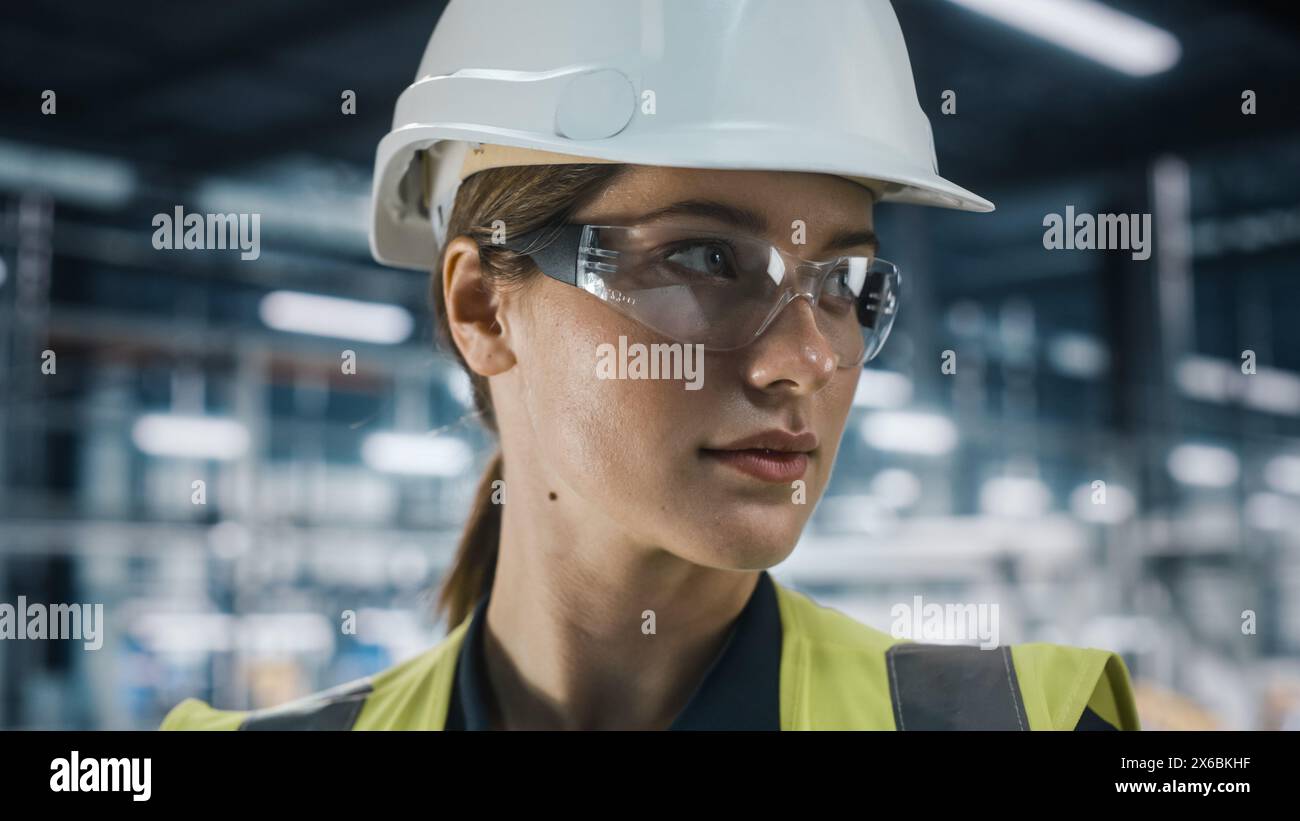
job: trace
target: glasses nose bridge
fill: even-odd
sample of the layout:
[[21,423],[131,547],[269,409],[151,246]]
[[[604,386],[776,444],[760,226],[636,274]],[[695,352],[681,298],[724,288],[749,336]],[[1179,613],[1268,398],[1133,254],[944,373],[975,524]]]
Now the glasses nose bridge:
[[812,306],[816,307],[818,299],[820,281],[823,273],[823,266],[815,263],[797,259],[792,259],[793,267],[790,273],[790,281],[787,285],[787,289],[793,292],[792,300],[796,296],[806,297]]
[[776,279],[775,272],[780,272],[782,281],[776,284],[788,287],[791,281],[798,283],[818,276],[822,269],[822,265],[813,261],[804,259],[780,247],[774,243],[768,243],[768,274]]
[[795,298],[802,297],[807,299],[812,307],[817,305],[820,279],[823,272],[823,265],[800,258],[772,243],[769,247],[768,273],[774,280],[779,278],[774,273],[780,272],[776,304],[764,325],[764,330]]
[[796,259],[794,262],[794,272],[796,277],[802,280],[815,279],[821,275],[823,269],[822,265],[814,262]]
[[784,258],[786,266],[782,283],[774,304],[756,336],[761,335],[767,331],[794,301],[800,298],[805,299],[813,310],[817,308],[819,293],[819,284],[823,271],[823,266],[797,258],[772,246]]

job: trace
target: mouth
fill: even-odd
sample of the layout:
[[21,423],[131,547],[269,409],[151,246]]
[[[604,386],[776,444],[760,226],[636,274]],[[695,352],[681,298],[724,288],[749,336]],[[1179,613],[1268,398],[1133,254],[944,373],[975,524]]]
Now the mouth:
[[810,432],[794,434],[779,430],[772,430],[715,448],[702,448],[700,452],[707,459],[761,481],[772,483],[789,483],[804,477],[811,457],[817,446],[817,436]]

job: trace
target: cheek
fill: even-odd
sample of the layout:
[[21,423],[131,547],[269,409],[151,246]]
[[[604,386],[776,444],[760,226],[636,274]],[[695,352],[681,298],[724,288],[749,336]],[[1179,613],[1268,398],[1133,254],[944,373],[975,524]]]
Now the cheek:
[[830,383],[822,390],[818,406],[818,430],[824,443],[834,447],[828,447],[828,451],[832,456],[836,453],[852,410],[853,402],[861,372],[861,369],[842,369],[837,372]]
[[845,369],[837,372],[830,383],[821,392],[816,407],[815,423],[822,443],[821,448],[824,454],[819,467],[819,497],[824,493],[831,478],[832,471],[851,411],[861,371],[857,369]]
[[[630,343],[651,341],[645,329],[575,290],[559,284],[567,293],[550,293],[536,301],[526,342],[528,353],[519,362],[525,373],[526,403],[546,463],[589,502],[619,504],[619,496],[637,496],[644,502],[670,492],[677,457],[698,447],[690,420],[698,414],[698,405],[677,380],[600,379],[596,373],[602,344],[617,347],[620,334]],[[627,502],[636,507],[636,498]]]

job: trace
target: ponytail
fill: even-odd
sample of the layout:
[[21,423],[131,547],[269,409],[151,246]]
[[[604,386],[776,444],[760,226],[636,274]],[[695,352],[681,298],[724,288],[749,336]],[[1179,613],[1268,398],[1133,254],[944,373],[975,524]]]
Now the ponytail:
[[493,454],[475,492],[475,498],[451,568],[444,578],[437,602],[437,610],[446,615],[449,629],[453,628],[470,616],[480,597],[490,589],[495,570],[500,538],[503,504],[494,501],[495,482],[503,479],[503,456],[499,447]]

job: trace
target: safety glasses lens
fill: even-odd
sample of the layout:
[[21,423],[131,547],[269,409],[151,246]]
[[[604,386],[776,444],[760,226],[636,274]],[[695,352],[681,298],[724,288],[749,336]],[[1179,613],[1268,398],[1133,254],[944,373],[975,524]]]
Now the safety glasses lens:
[[875,356],[891,328],[897,303],[898,271],[891,263],[868,256],[843,257],[827,272],[816,266],[800,265],[797,273],[789,270],[798,263],[764,240],[684,224],[639,226],[587,226],[580,243],[576,284],[631,318],[677,341],[702,344],[710,350],[730,350],[751,343],[794,296],[807,296],[815,301],[818,327],[843,365],[857,365]]

